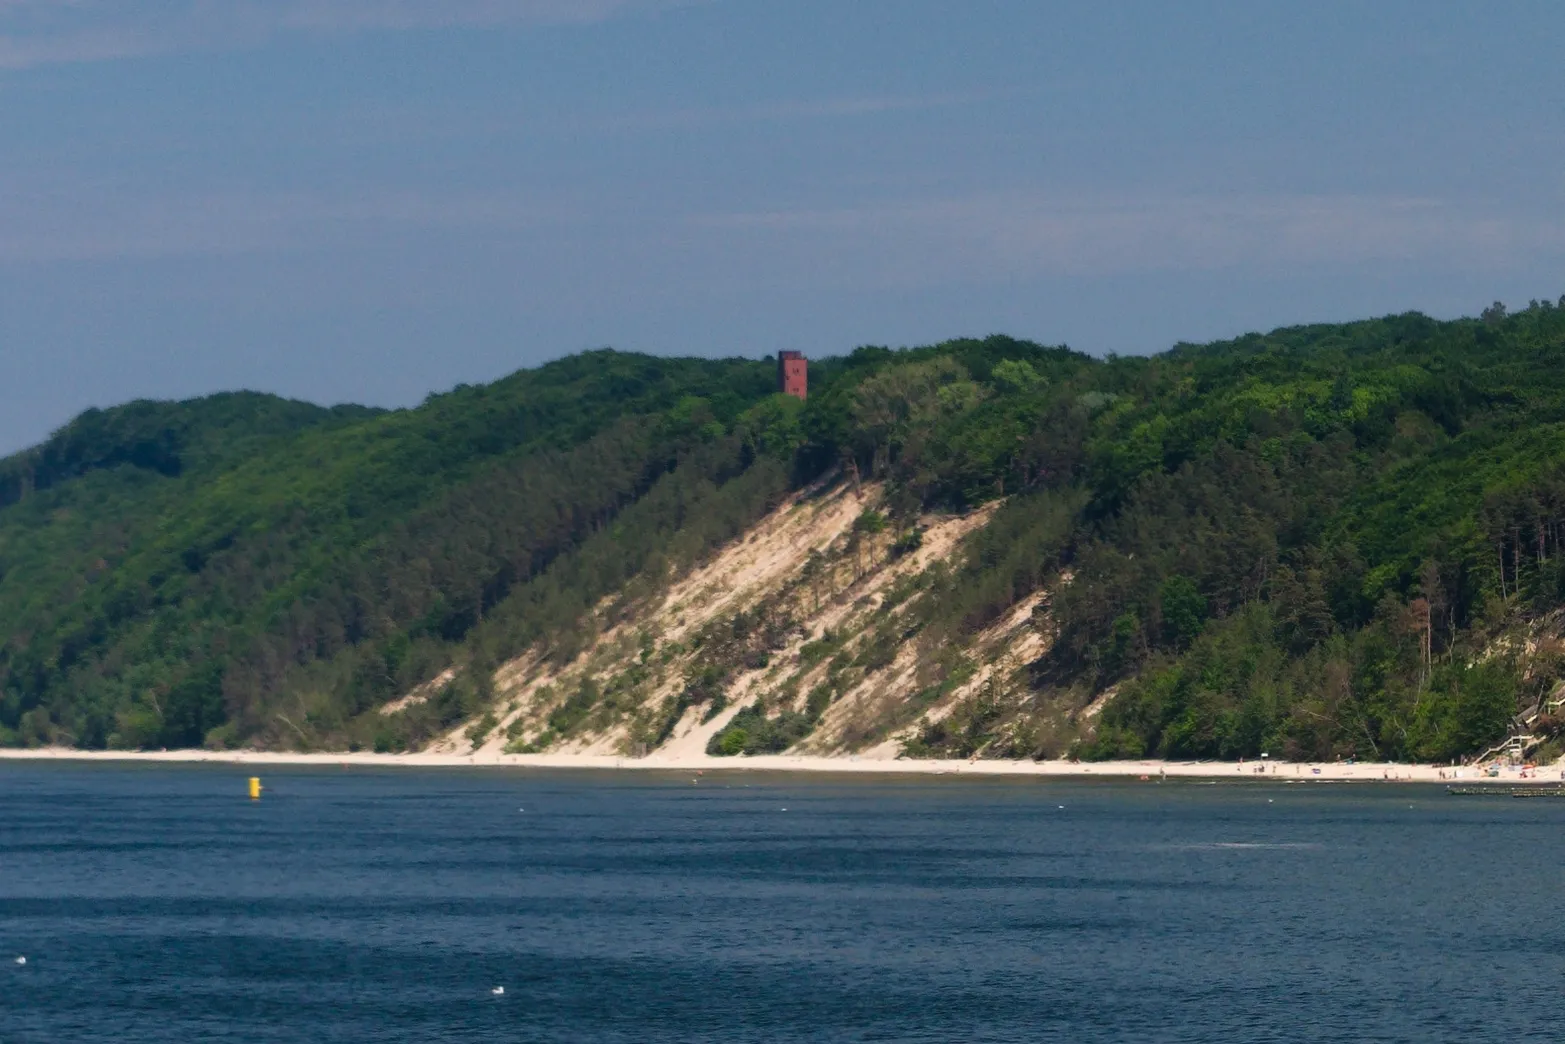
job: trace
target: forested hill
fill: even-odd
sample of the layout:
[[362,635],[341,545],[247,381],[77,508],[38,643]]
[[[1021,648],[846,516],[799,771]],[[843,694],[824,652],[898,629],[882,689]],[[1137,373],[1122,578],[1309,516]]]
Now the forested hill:
[[[88,412],[40,446],[0,462],[0,744],[414,749],[433,742],[643,752],[693,736],[714,751],[898,749],[912,756],[1294,756],[1448,759],[1480,751],[1514,726],[1552,743],[1565,579],[1565,301],[1449,323],[1412,314],[1350,324],[1298,327],[1141,358],[1101,358],[999,337],[812,361],[807,403],[776,395],[770,361],[670,359],[594,351],[398,411],[316,407],[248,393]],[[780,554],[745,560],[767,583],[721,600],[679,593],[697,569],[776,537]]]

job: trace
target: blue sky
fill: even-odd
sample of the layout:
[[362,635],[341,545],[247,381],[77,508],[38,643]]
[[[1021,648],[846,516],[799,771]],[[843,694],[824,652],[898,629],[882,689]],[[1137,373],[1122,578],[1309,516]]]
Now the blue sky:
[[999,331],[1093,351],[1143,352],[1285,324],[1419,310],[1443,317],[1565,293],[1565,76],[1557,57],[1565,10],[1559,3],[1044,2],[1028,0],[0,0],[0,453],[34,442],[86,406],[247,386],[325,402],[415,403],[427,393],[593,346],[695,354],[838,353],[862,343],[912,344]]

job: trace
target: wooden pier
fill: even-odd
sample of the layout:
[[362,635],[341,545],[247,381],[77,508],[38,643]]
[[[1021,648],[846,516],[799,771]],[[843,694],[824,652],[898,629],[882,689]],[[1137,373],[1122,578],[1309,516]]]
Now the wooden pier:
[[1451,786],[1447,788],[1447,794],[1454,796],[1481,796],[1526,798],[1541,797],[1565,798],[1565,786],[1554,784],[1496,784],[1487,785]]

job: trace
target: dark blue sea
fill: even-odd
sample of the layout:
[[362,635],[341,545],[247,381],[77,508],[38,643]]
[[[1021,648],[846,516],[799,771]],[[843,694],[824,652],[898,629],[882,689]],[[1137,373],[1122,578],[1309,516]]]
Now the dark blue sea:
[[732,775],[571,774],[518,771],[267,770],[265,798],[248,802],[242,768],[0,764],[0,1042],[765,1042],[1558,1041],[1565,1030],[1565,801],[1448,797],[1440,790],[1389,785],[1126,783]]

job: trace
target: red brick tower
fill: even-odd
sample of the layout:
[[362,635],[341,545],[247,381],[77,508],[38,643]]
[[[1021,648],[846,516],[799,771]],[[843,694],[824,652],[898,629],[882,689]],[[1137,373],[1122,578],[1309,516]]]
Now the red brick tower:
[[807,361],[800,351],[781,351],[778,357],[778,392],[796,397],[802,400],[807,398],[808,388]]

